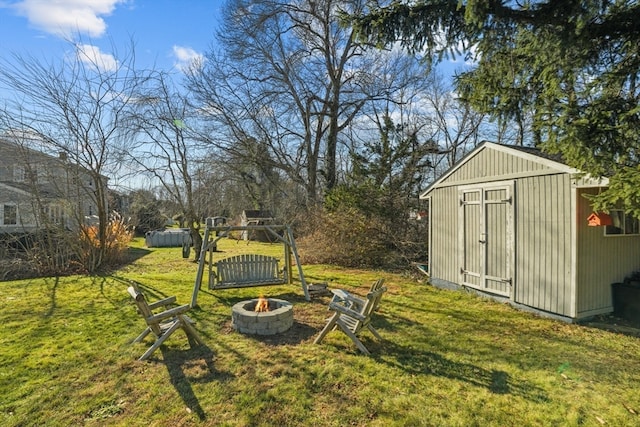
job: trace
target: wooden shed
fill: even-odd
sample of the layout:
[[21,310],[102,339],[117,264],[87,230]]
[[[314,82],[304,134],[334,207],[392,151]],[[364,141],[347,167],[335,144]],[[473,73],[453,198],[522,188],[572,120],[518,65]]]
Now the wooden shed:
[[[271,212],[264,210],[243,210],[240,217],[240,225],[244,227],[248,226],[271,225],[275,223],[275,219],[271,213]],[[254,231],[248,230],[241,233],[241,240],[249,240],[265,242],[272,242],[273,240],[269,233],[262,231]]]
[[640,269],[640,228],[637,220],[620,210],[611,210],[607,221],[594,221],[592,206],[585,195],[596,194],[609,183],[606,179],[595,180],[534,148],[508,146],[485,142],[478,146],[427,188],[420,197],[429,203],[429,252],[428,267],[432,285],[441,287],[470,289],[534,310],[573,321],[613,311],[611,284]]

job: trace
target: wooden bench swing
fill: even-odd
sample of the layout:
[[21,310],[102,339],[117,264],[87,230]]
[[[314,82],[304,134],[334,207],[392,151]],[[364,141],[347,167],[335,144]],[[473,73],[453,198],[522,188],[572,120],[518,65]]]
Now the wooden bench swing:
[[[212,290],[259,286],[266,286],[288,284],[293,284],[292,271],[294,267],[294,261],[297,267],[298,275],[306,300],[310,300],[308,288],[304,277],[292,232],[288,226],[280,225],[256,225],[238,226],[214,225],[214,218],[207,218],[205,231],[198,266],[191,303],[191,307],[197,306],[197,298],[198,292],[201,288],[205,270],[208,274],[208,288]],[[231,231],[252,232],[264,232],[275,241],[282,243],[284,247],[284,267],[280,270],[278,258],[270,256],[257,254],[241,254],[217,260],[213,260],[217,243],[220,239],[229,235]]]

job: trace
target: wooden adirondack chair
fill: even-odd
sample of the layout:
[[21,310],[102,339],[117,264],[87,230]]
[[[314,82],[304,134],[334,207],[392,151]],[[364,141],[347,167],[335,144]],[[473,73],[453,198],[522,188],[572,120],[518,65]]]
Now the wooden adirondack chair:
[[[334,289],[330,291],[334,294],[333,295],[331,302],[341,304],[355,311],[360,311],[362,307],[366,300],[360,297],[354,295],[345,290],[339,289]],[[381,278],[373,282],[368,292],[373,292],[377,290],[382,287],[384,283],[384,279]],[[377,310],[378,306],[373,307],[373,311]]]
[[[168,306],[175,304],[176,298],[170,297],[148,305],[145,297],[140,290],[132,286],[128,288],[128,292],[136,302],[138,309],[140,313],[147,323],[147,328],[132,342],[141,342],[150,332],[156,336],[156,340],[153,344],[138,360],[145,360],[175,331],[182,328],[189,339],[190,345],[192,340],[199,344],[204,344],[192,325],[193,321],[184,314],[190,309],[190,305],[185,305],[168,308]],[[162,309],[164,310],[154,314],[155,309]]]
[[357,336],[364,330],[369,330],[377,339],[381,340],[381,337],[371,324],[371,316],[373,312],[378,306],[383,293],[388,289],[382,285],[382,280],[375,282],[376,289],[371,291],[367,294],[366,299],[361,298],[348,293],[341,295],[341,300],[329,302],[329,310],[334,311],[334,313],[313,343],[319,344],[331,330],[338,328],[348,336],[356,345],[361,352],[370,355],[369,351],[360,340]]

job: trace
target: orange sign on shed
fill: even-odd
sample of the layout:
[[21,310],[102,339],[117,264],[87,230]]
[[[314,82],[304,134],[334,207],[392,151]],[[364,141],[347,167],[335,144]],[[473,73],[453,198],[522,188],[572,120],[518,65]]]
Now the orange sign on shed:
[[594,212],[587,218],[588,226],[603,226],[612,225],[612,221],[611,216],[603,212],[597,212],[599,213]]

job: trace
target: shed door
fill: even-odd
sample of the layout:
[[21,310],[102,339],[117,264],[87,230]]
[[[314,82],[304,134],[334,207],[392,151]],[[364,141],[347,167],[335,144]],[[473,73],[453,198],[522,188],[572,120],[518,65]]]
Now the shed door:
[[461,280],[462,284],[485,291],[510,297],[512,289],[513,220],[512,183],[503,183],[473,187],[465,187],[460,190],[460,220],[461,228],[459,236],[461,251]]

